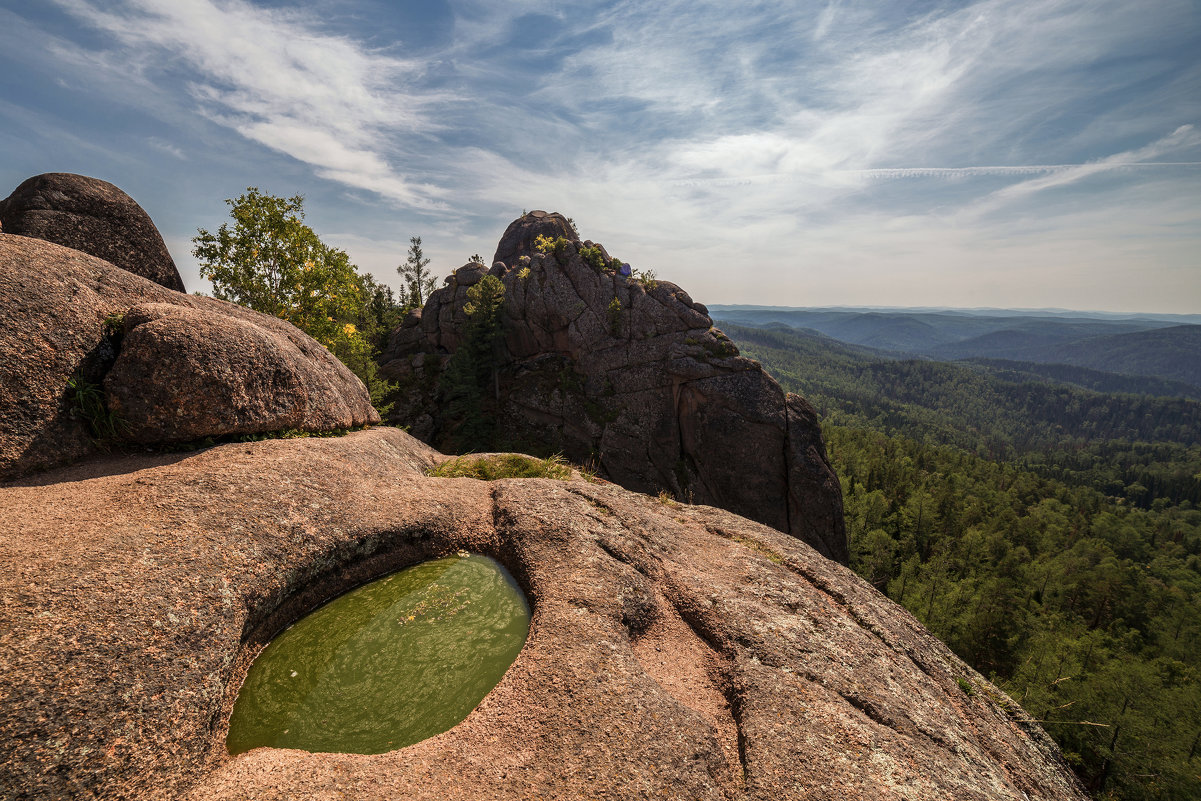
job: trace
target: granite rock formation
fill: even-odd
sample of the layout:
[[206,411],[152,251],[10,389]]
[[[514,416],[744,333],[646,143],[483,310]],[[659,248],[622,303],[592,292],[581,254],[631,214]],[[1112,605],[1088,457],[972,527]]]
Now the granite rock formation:
[[225,302],[172,291],[85,253],[34,238],[0,233],[0,480],[71,461],[97,448],[90,431],[78,409],[68,382],[104,390],[110,408],[125,419],[118,432],[141,444],[163,444],[202,437],[293,428],[324,430],[374,423],[379,419],[361,382],[322,346],[287,322]]
[[535,453],[562,452],[569,460],[594,467],[601,476],[638,492],[670,491],[675,497],[718,506],[800,537],[827,556],[846,563],[847,553],[840,487],[826,459],[815,412],[800,396],[786,394],[758,363],[740,356],[732,342],[713,326],[706,308],[673,283],[621,276],[619,265],[600,244],[568,240],[547,254],[533,249],[536,237],[575,237],[564,216],[535,210],[512,223],[502,237],[492,269],[471,262],[456,271],[419,312],[412,313],[392,335],[382,361],[382,372],[401,386],[394,418],[422,439],[444,450],[455,448],[452,425],[439,381],[465,334],[467,290],[489,273],[504,283],[505,340],[495,387],[500,446]]
[[265,316],[260,320],[239,319],[214,308],[190,308],[167,303],[150,303],[133,306],[124,316],[124,335],[120,352],[104,383],[110,407],[127,422],[126,438],[144,444],[181,442],[206,437],[214,433],[241,434],[286,429],[329,430],[379,421],[355,385],[358,380],[321,345],[289,325]]
[[[232,443],[190,454],[101,457],[0,487],[0,633],[0,797],[19,799],[416,799],[643,798],[850,801],[885,798],[972,801],[1083,801],[1087,799],[1049,739],[1019,706],[957,658],[902,608],[796,538],[716,508],[668,503],[602,483],[532,479],[494,482],[426,477],[423,470],[445,458],[397,429],[373,429],[339,438]],[[413,746],[375,756],[259,749],[231,758],[223,747],[230,711],[246,668],[268,637],[325,599],[400,566],[463,549],[488,554],[506,565],[530,597],[534,614],[528,643],[498,686],[460,725]]]
[[49,173],[30,178],[19,185],[7,199],[0,201],[0,231],[37,238],[85,252],[172,290],[184,291],[182,280],[160,234],[149,216],[131,197],[114,185],[98,179],[67,173]]
[[545,236],[552,240],[563,238],[570,240],[579,240],[576,231],[566,218],[559,214],[536,210],[525,214],[510,224],[502,236],[493,258],[493,263],[500,262],[510,265],[517,263],[522,255],[530,255],[535,252],[534,241],[540,236]]

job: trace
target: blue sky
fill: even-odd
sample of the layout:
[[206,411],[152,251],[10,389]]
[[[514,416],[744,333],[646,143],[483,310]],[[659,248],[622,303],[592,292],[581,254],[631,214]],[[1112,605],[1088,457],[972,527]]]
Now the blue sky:
[[679,284],[702,302],[786,305],[1003,306],[1195,313],[1201,310],[1201,2],[1194,0],[1059,0],[752,2],[535,2],[328,0],[307,3],[234,0],[0,0],[0,196],[42,171],[79,172],[112,181],[137,199],[156,221],[191,290],[204,288],[189,249],[197,227],[215,228],[226,216],[224,201],[252,185],[277,195],[304,194],[309,225],[364,269],[391,283],[412,235],[421,235],[439,273],[447,273],[477,252],[490,259],[501,231],[525,209],[561,210],[610,252]]

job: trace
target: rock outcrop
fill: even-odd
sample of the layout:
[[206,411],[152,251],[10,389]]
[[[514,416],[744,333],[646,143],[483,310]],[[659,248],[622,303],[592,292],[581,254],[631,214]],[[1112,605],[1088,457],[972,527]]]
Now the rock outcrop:
[[522,255],[529,255],[535,252],[534,241],[542,235],[552,240],[563,238],[574,241],[579,239],[576,231],[566,218],[559,214],[536,210],[525,214],[510,224],[502,235],[493,258],[493,263],[500,262],[510,265],[516,264]]
[[[1086,798],[1050,740],[1019,706],[966,665],[903,610],[844,568],[792,537],[719,509],[662,502],[606,483],[430,478],[422,471],[444,458],[397,429],[373,429],[339,438],[233,443],[190,454],[102,457],[0,488],[0,633],[0,796],[17,799],[429,799],[630,798],[816,800],[1082,801]],[[375,756],[259,749],[231,758],[223,747],[229,713],[247,666],[270,635],[332,595],[398,567],[461,549],[485,553],[506,564],[530,598],[534,616],[526,647],[496,689],[458,727],[413,746]]]
[[454,448],[451,412],[441,397],[439,381],[467,329],[467,291],[488,273],[502,280],[505,288],[505,337],[495,389],[500,446],[535,453],[562,452],[570,460],[595,467],[599,475],[632,490],[655,493],[665,489],[678,497],[721,507],[800,537],[829,557],[846,563],[847,549],[839,484],[827,462],[815,412],[801,397],[787,394],[754,361],[741,357],[732,342],[713,326],[706,308],[673,283],[626,276],[604,248],[589,241],[566,241],[549,253],[536,252],[534,239],[575,236],[563,216],[535,211],[513,222],[502,237],[493,268],[471,263],[460,269],[392,334],[381,370],[402,387],[394,417],[420,438],[443,449]]
[[97,448],[79,404],[78,391],[105,393],[109,409],[123,418],[116,433],[140,444],[166,444],[188,439],[291,428],[325,430],[379,422],[363,384],[322,346],[287,322],[225,302],[172,291],[85,253],[31,237],[0,233],[0,480],[71,461]]
[[131,197],[114,185],[98,179],[67,173],[49,173],[30,178],[19,185],[7,199],[0,201],[0,229],[6,233],[34,237],[88,253],[167,288],[182,292],[184,285],[161,236],[149,216]]

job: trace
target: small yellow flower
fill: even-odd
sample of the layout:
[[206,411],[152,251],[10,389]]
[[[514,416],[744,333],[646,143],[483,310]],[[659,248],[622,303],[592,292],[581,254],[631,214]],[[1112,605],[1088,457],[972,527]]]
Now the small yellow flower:
[[351,336],[355,334],[357,330],[353,324],[348,324],[343,325],[343,333],[347,336]]

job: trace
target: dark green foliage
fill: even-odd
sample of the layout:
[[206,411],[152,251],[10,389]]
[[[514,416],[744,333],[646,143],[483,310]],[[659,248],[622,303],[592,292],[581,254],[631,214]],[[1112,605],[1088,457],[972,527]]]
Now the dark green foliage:
[[[1006,381],[959,365],[880,360],[853,349],[785,332],[729,328],[746,353],[755,355],[788,389],[801,391],[826,412],[824,432],[832,463],[843,484],[853,569],[911,611],[957,653],[1009,693],[1058,743],[1085,785],[1097,798],[1172,801],[1201,797],[1201,519],[1196,492],[1201,473],[1197,404],[1180,400],[1095,393],[1039,382]],[[960,689],[994,695],[964,678]],[[1006,704],[1011,718],[1026,719],[1022,709]]]
[[371,274],[361,274],[360,279],[362,301],[356,310],[355,317],[352,321],[366,340],[377,350],[385,347],[389,334],[402,322],[404,314],[403,304],[397,299],[391,287],[378,283]]
[[[1109,790],[1129,799],[1182,799],[1196,797],[1198,765],[1186,757],[1201,726],[1201,513],[1188,504],[1149,511],[1133,508],[1086,487],[1074,487],[949,447],[941,447],[858,428],[827,425],[825,433],[833,464],[843,483],[853,568],[911,611],[968,662],[1003,687],[1060,743],[1084,782],[1094,791]],[[1118,725],[1124,732],[1115,751],[1108,743]]]
[[640,283],[649,291],[654,290],[658,285],[658,281],[655,272],[652,270],[639,271],[635,269],[632,274],[632,278]]
[[620,336],[621,330],[622,305],[620,300],[615,297],[609,302],[607,310],[608,322],[610,333],[614,336]]
[[608,265],[605,260],[602,252],[599,247],[581,247],[578,252],[580,257],[593,269],[598,273],[603,272]]
[[431,259],[424,257],[421,236],[411,237],[406,261],[398,266],[397,270],[405,283],[407,297],[403,300],[406,310],[410,308],[422,308],[429,296],[436,289],[436,281],[431,272],[427,268]]
[[464,307],[467,317],[463,340],[449,362],[442,386],[442,398],[447,410],[450,426],[448,446],[460,452],[493,450],[496,442],[496,409],[503,328],[502,312],[505,292],[503,283],[495,276],[485,275],[480,281],[467,290],[468,301]]
[[122,430],[126,425],[124,421],[109,409],[103,390],[98,386],[83,379],[74,378],[67,380],[67,396],[72,416],[83,421],[88,429],[89,435],[96,444],[105,445],[117,439]]

